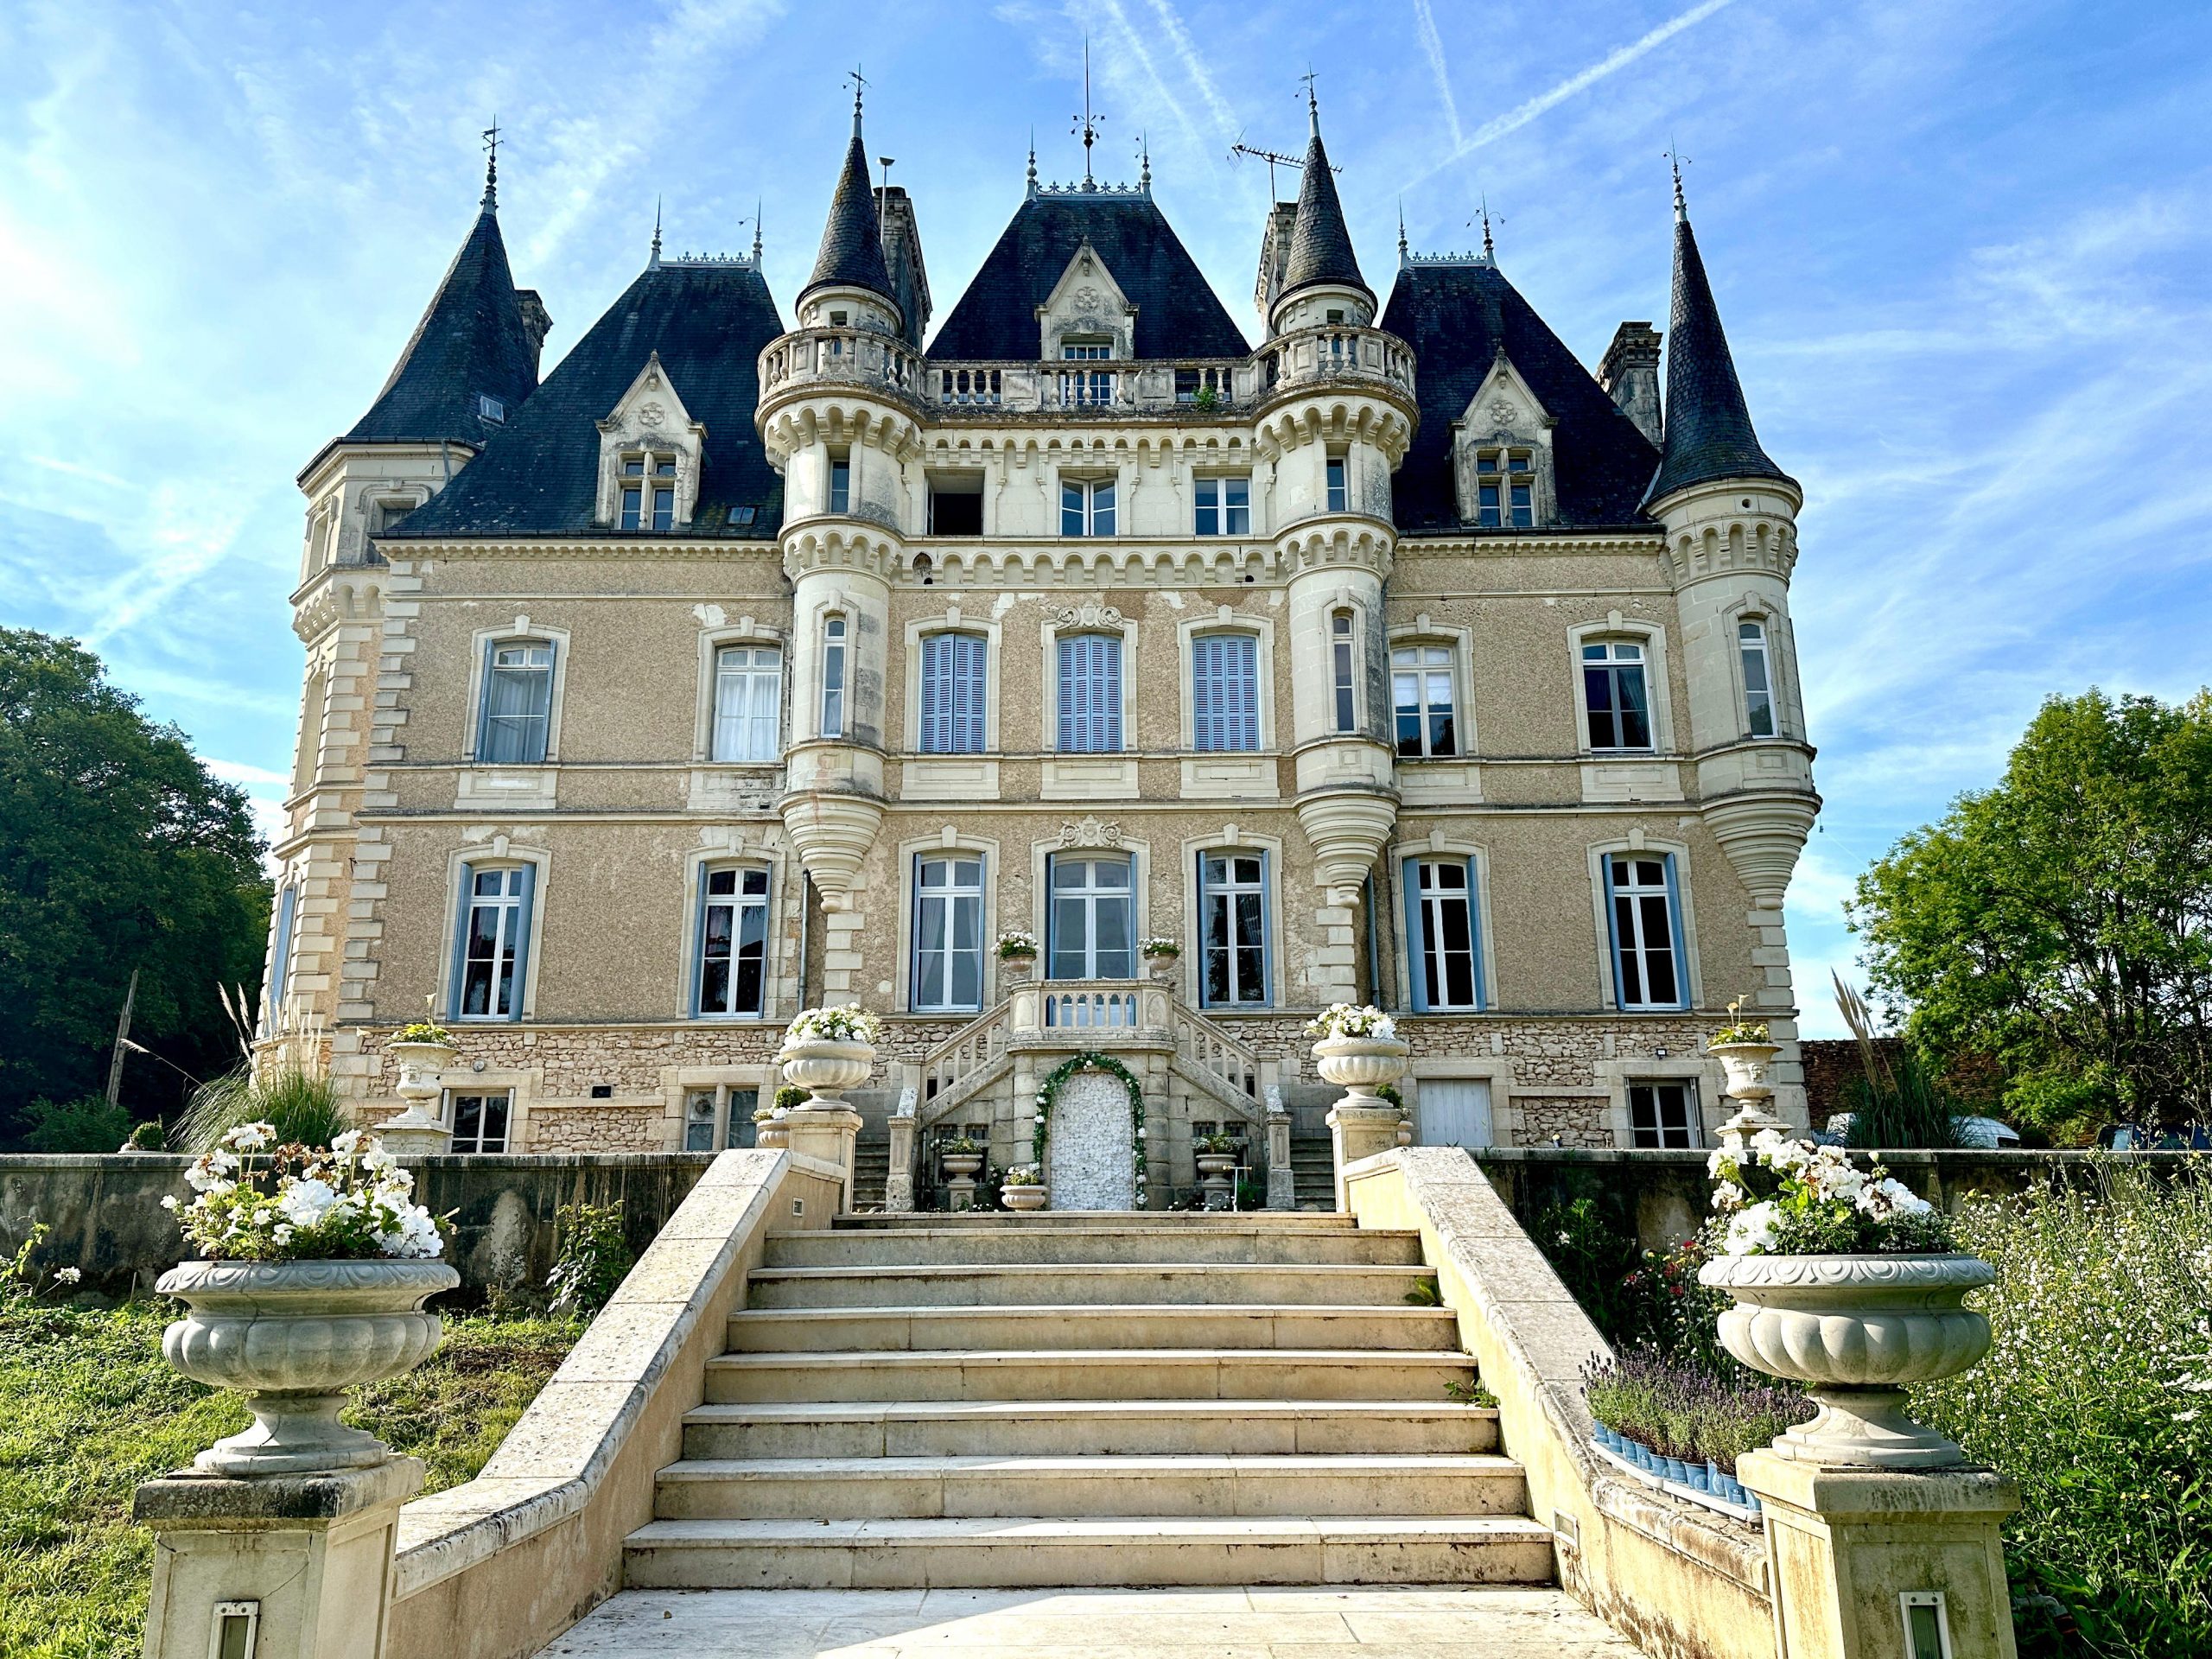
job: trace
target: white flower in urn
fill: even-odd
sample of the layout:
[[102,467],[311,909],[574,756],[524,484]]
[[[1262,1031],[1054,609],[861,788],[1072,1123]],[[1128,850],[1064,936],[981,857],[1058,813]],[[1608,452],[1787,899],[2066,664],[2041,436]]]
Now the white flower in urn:
[[162,1207],[176,1213],[188,1242],[207,1259],[275,1262],[378,1257],[435,1259],[442,1249],[435,1218],[412,1199],[413,1178],[397,1166],[373,1135],[353,1129],[339,1134],[327,1149],[279,1145],[273,1124],[241,1125],[187,1170],[187,1180],[197,1195],[188,1205],[167,1197]]
[[1332,1005],[1306,1026],[1306,1034],[1319,1039],[1361,1038],[1386,1041],[1395,1039],[1395,1022],[1389,1015],[1371,1006],[1358,1007],[1341,1002]]

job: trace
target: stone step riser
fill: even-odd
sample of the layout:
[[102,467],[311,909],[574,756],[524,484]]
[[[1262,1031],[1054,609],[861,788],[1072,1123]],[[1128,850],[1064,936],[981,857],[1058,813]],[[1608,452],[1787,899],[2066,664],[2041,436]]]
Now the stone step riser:
[[727,1346],[731,1353],[808,1351],[819,1353],[938,1351],[1204,1348],[1447,1351],[1458,1347],[1457,1321],[1448,1309],[1259,1308],[1247,1311],[1202,1306],[1154,1308],[1038,1306],[1017,1309],[946,1308],[739,1313],[729,1318]]
[[1446,1381],[1472,1384],[1476,1368],[1464,1355],[1391,1355],[1384,1358],[1303,1355],[1157,1353],[1139,1363],[1109,1363],[1103,1352],[1085,1355],[1080,1366],[1049,1353],[982,1360],[975,1356],[870,1354],[836,1365],[826,1355],[803,1353],[713,1360],[707,1368],[706,1400],[715,1403],[936,1401],[1161,1400],[1224,1399],[1389,1400],[1426,1405],[1447,1404]]
[[1350,1216],[1311,1216],[1264,1210],[1237,1212],[1179,1212],[1154,1210],[1137,1211],[1050,1211],[1031,1213],[919,1211],[886,1217],[839,1217],[834,1224],[838,1230],[929,1230],[950,1226],[991,1230],[1003,1229],[1033,1230],[1061,1228],[1174,1228],[1192,1230],[1232,1230],[1354,1231],[1357,1224]]
[[626,1548],[625,1583],[639,1588],[865,1588],[1369,1584],[1549,1584],[1554,1571],[1550,1535],[1533,1527],[1500,1535],[1425,1536],[1410,1540],[1304,1534],[1290,1537],[1184,1535],[1152,1528],[1115,1538],[1092,1532],[1054,1533],[1046,1523],[1029,1535],[948,1544],[943,1540],[861,1541],[798,1536],[779,1542],[663,1543],[647,1529]]
[[1027,1264],[1001,1267],[959,1266],[932,1272],[886,1267],[854,1269],[765,1269],[748,1276],[746,1298],[747,1311],[907,1306],[999,1306],[1013,1305],[1307,1305],[1402,1306],[1414,1287],[1435,1282],[1427,1268],[1249,1266],[1223,1264],[1160,1266]]
[[662,1519],[912,1519],[1062,1516],[1103,1517],[1372,1516],[1411,1515],[1491,1516],[1522,1514],[1527,1503],[1526,1481],[1516,1468],[1482,1471],[1384,1468],[1313,1473],[1227,1471],[1118,1474],[1091,1471],[1030,1474],[972,1471],[942,1474],[880,1473],[868,1477],[750,1472],[734,1477],[678,1465],[661,1473],[654,1512]]
[[734,1459],[924,1456],[1294,1455],[1491,1453],[1499,1446],[1494,1412],[1471,1408],[1332,1415],[1326,1402],[1303,1403],[1303,1414],[1116,1415],[1101,1418],[1070,1414],[962,1419],[894,1418],[855,1421],[826,1416],[816,1421],[686,1421],[683,1446],[685,1458]]
[[771,1236],[763,1264],[768,1268],[956,1266],[1219,1264],[1272,1265],[1418,1266],[1422,1261],[1418,1235],[1396,1232],[1241,1232],[1184,1229],[1119,1233],[1099,1230],[1032,1229],[1024,1224],[991,1231],[954,1229],[934,1232],[887,1229],[879,1231],[838,1230]]

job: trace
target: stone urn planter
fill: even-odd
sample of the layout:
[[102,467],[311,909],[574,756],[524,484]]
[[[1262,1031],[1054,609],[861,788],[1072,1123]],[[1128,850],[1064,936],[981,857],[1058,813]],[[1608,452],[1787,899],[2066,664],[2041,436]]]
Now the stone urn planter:
[[188,1261],[163,1274],[156,1288],[186,1301],[189,1313],[163,1332],[163,1353],[169,1364],[195,1382],[241,1393],[256,1417],[255,1426],[198,1454],[194,1464],[204,1472],[230,1477],[298,1474],[374,1467],[391,1459],[391,1450],[375,1436],[338,1422],[346,1389],[402,1375],[426,1359],[442,1338],[442,1321],[423,1303],[461,1282],[455,1269],[440,1261],[368,1259],[280,1262]]
[[450,1143],[450,1129],[440,1121],[443,1090],[442,1073],[454,1063],[458,1051],[449,1043],[429,1041],[394,1041],[386,1047],[401,1070],[395,1091],[405,1103],[402,1113],[382,1124],[378,1132],[390,1151],[401,1155],[437,1154],[445,1151]]
[[777,1150],[787,1149],[790,1143],[787,1116],[783,1117],[771,1116],[755,1116],[755,1147],[760,1149]]
[[952,1178],[972,1180],[980,1173],[983,1162],[983,1154],[977,1153],[961,1154],[949,1153],[942,1154],[942,1164],[946,1175]]
[[1993,1333],[1985,1315],[1962,1305],[1966,1293],[1994,1282],[1991,1263],[1965,1254],[1726,1256],[1710,1262],[1699,1270],[1701,1283],[1727,1291],[1737,1304],[1721,1315],[1718,1332],[1729,1352],[1752,1370],[1804,1384],[1820,1410],[1812,1421],[1787,1431],[1770,1448],[1777,1457],[1823,1465],[1908,1470],[1952,1468],[1965,1460],[1956,1444],[1904,1415],[1905,1385],[1944,1380],[1968,1370],[1989,1352]]
[[1046,1207],[1048,1188],[1043,1184],[1020,1184],[1008,1182],[1001,1187],[1002,1201],[1008,1211],[1025,1212],[1040,1211]]
[[1335,1035],[1321,1038],[1311,1049],[1320,1075],[1326,1081],[1346,1090],[1345,1096],[1327,1115],[1333,1143],[1336,1209],[1342,1213],[1349,1208],[1344,1172],[1347,1166],[1397,1146],[1400,1109],[1379,1095],[1378,1090],[1395,1084],[1407,1071],[1409,1046],[1393,1037]]
[[808,1090],[816,1104],[842,1105],[842,1093],[865,1082],[874,1071],[875,1051],[869,1043],[813,1038],[786,1040],[777,1056],[787,1084]]
[[1735,1103],[1736,1111],[1723,1127],[1724,1137],[1732,1135],[1738,1142],[1746,1141],[1764,1128],[1785,1129],[1786,1126],[1770,1108],[1775,1089],[1770,1078],[1771,1063],[1780,1051],[1779,1046],[1766,1042],[1735,1042],[1710,1044],[1707,1052],[1722,1065],[1725,1096]]
[[1033,975],[1038,959],[1034,954],[1004,955],[1000,959],[1002,971],[1010,983],[1023,983],[1027,982]]
[[1230,1153],[1206,1153],[1198,1154],[1196,1160],[1198,1172],[1203,1179],[1226,1179],[1234,1172],[1237,1162],[1236,1155]]

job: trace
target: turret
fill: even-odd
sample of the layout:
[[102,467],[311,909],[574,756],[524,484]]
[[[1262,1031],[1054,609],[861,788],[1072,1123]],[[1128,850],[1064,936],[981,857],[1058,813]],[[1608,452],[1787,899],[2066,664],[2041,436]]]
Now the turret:
[[886,256],[875,192],[869,181],[868,157],[863,140],[861,97],[856,86],[851,137],[811,276],[798,298],[798,327],[842,326],[899,334],[905,321]]
[[1309,87],[1309,144],[1304,158],[1300,189],[1280,283],[1268,308],[1270,335],[1330,322],[1363,327],[1373,321],[1376,300],[1360,271],[1319,129],[1318,106]]

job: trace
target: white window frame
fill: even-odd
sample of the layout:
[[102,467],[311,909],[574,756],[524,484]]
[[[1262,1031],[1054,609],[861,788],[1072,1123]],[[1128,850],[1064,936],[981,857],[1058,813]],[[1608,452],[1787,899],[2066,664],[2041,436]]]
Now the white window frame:
[[[570,664],[570,635],[567,628],[538,624],[526,614],[515,617],[510,625],[481,628],[472,631],[465,736],[465,754],[469,766],[501,767],[558,765],[565,695]],[[493,647],[531,642],[548,644],[552,647],[550,708],[544,753],[541,762],[490,761],[484,758],[485,717]]]
[[[766,1017],[775,1002],[774,870],[759,860],[719,859],[699,862],[695,877],[696,897],[691,965],[690,1014],[702,1020],[760,1020]],[[725,1007],[707,1006],[707,974],[710,912],[719,907],[730,911],[728,967]],[[759,1007],[736,1007],[740,951],[745,914],[748,910],[759,912],[760,930],[760,964]],[[720,895],[711,891],[715,876],[726,874],[733,877],[733,892]],[[747,893],[748,878],[758,877],[759,893]]]
[[[1408,1000],[1415,1012],[1425,1014],[1456,1014],[1484,1012],[1486,1007],[1481,862],[1472,856],[1446,851],[1414,852],[1400,865],[1407,913]],[[1452,955],[1443,947],[1444,916],[1456,900],[1465,911],[1470,998],[1461,1001],[1437,1001],[1426,988],[1429,975],[1432,931],[1439,943],[1438,957]],[[1465,886],[1456,891],[1440,880],[1430,885],[1425,876],[1429,872],[1459,871]],[[1449,962],[1439,962],[1437,978],[1449,995]]]
[[849,731],[852,631],[850,613],[839,608],[824,612],[819,621],[817,737],[825,740],[842,740]]
[[[1192,870],[1197,920],[1196,988],[1200,1007],[1210,1010],[1236,1012],[1261,1010],[1271,1007],[1274,999],[1270,893],[1274,864],[1268,849],[1254,844],[1199,849]],[[1211,968],[1217,950],[1211,933],[1217,900],[1233,931],[1240,900],[1249,899],[1256,906],[1259,926],[1257,995],[1247,996],[1237,958],[1250,948],[1231,942],[1218,948],[1226,957],[1226,995],[1217,999],[1212,990]],[[1211,861],[1223,861],[1228,868],[1224,880],[1216,883],[1206,868]],[[1238,861],[1251,861],[1257,872],[1249,881],[1236,873]]]
[[[474,1084],[465,1088],[446,1091],[442,1118],[451,1132],[448,1152],[467,1155],[498,1155],[510,1151],[515,1128],[517,1095],[512,1086]],[[485,1108],[493,1097],[504,1097],[505,1104],[496,1145],[486,1145],[483,1127]],[[464,1136],[461,1130],[461,1101],[466,1097],[480,1101],[475,1135]]]
[[[1603,757],[1671,754],[1675,749],[1669,671],[1669,647],[1665,628],[1656,623],[1614,610],[1603,618],[1572,626],[1567,630],[1576,751],[1583,755]],[[1589,709],[1583,648],[1616,643],[1635,644],[1643,647],[1651,743],[1648,749],[1599,749],[1591,745]]]
[[1357,735],[1365,729],[1363,722],[1359,613],[1354,606],[1334,605],[1326,612],[1329,671],[1329,729],[1335,735]]
[[[1532,442],[1477,445],[1475,464],[1475,527],[1479,528],[1529,528],[1539,523],[1541,510],[1541,448]],[[1481,492],[1487,486],[1499,491],[1495,506],[1484,503]],[[1526,501],[1516,501],[1515,492],[1526,490]]]
[[[1705,1138],[1701,1101],[1696,1076],[1660,1077],[1637,1075],[1625,1079],[1626,1143],[1632,1149],[1702,1149]],[[1682,1120],[1679,1125],[1669,1124],[1660,1091],[1670,1090],[1681,1091]],[[1638,1093],[1647,1096],[1652,1109],[1649,1128],[1637,1120]],[[1678,1134],[1683,1138],[1670,1141],[1669,1134]]]
[[[1637,754],[1658,752],[1657,715],[1654,706],[1652,661],[1645,641],[1634,637],[1607,637],[1582,641],[1576,656],[1582,706],[1584,747],[1590,753],[1599,754]],[[1630,670],[1634,670],[1642,689],[1644,741],[1631,742],[1624,714],[1627,704],[1621,690]],[[1611,721],[1614,741],[1600,743],[1596,728],[1599,714],[1589,696],[1590,677],[1594,673],[1604,675],[1609,687],[1607,717]]]
[[[476,747],[482,764],[496,766],[537,766],[548,763],[551,751],[554,693],[559,649],[552,640],[541,638],[520,638],[491,642],[483,665]],[[543,705],[524,715],[494,713],[494,697],[501,686],[519,683],[526,674],[537,687],[532,700]],[[518,753],[495,755],[495,732],[504,738],[512,731],[518,734],[512,746],[519,749]]]
[[678,486],[680,462],[675,451],[642,448],[624,451],[617,459],[614,487],[614,525],[619,531],[668,534],[681,525]]
[[[1460,649],[1458,641],[1435,635],[1411,635],[1392,638],[1389,642],[1390,736],[1393,752],[1401,761],[1465,759],[1471,747],[1466,740],[1465,702]],[[1411,670],[1418,680],[1416,710],[1421,727],[1419,752],[1408,753],[1402,746],[1399,730],[1400,706],[1397,679],[1402,671],[1398,654],[1410,651],[1418,654]],[[1452,693],[1452,749],[1441,753],[1433,747],[1430,677],[1439,668],[1427,653],[1443,652]]]
[[[1061,474],[1059,480],[1059,535],[1069,539],[1111,537],[1118,535],[1122,504],[1118,474]],[[1068,529],[1070,512],[1075,512],[1079,529]],[[1107,497],[1102,507],[1099,498],[1102,490]],[[1071,506],[1071,492],[1075,493],[1074,506]]]
[[[1694,991],[1688,967],[1689,950],[1684,919],[1687,907],[1681,892],[1680,856],[1671,849],[1648,847],[1611,849],[1603,854],[1600,869],[1609,971],[1614,1006],[1624,1013],[1679,1012],[1694,1006]],[[1652,963],[1662,946],[1667,954],[1675,983],[1673,998],[1656,1000],[1650,992]],[[1650,938],[1649,901],[1656,897],[1664,900],[1667,925],[1665,939],[1656,942]],[[1627,965],[1631,951],[1637,962],[1637,995],[1630,997]],[[1630,936],[1624,938],[1620,926],[1621,899],[1629,899]],[[1661,868],[1659,880],[1652,883],[1637,866],[1654,862]],[[1624,888],[1615,861],[1625,861],[1632,880]]]
[[[531,934],[537,922],[537,882],[533,867],[521,861],[493,859],[461,861],[467,876],[458,894],[452,969],[454,979],[450,1007],[453,1020],[473,1023],[511,1023],[524,1017],[527,1003],[527,977],[533,961]],[[480,910],[495,912],[491,936],[491,973],[484,1009],[473,1012],[467,1008],[471,981],[472,946],[477,937],[476,916]],[[480,892],[480,884],[488,877],[498,880],[497,891]],[[508,991],[505,1006],[500,1006],[499,988],[503,977]]]
[[1332,513],[1349,512],[1353,494],[1351,458],[1348,446],[1331,448],[1325,454],[1323,480],[1324,511]]
[[[715,639],[708,648],[709,691],[705,760],[715,765],[748,766],[775,765],[781,760],[782,696],[783,673],[786,655],[779,640],[754,637]],[[760,683],[767,681],[766,722],[760,710]],[[730,745],[724,742],[726,725],[734,728],[741,741]],[[734,666],[727,660],[734,653],[746,653],[747,662]],[[733,695],[739,699],[736,711],[726,706]]]
[[[722,1082],[703,1082],[680,1085],[677,1149],[683,1152],[715,1152],[726,1149],[747,1149],[757,1145],[753,1114],[758,1110],[761,1090],[760,1084]],[[693,1146],[695,1130],[704,1128],[708,1146]],[[702,1102],[709,1108],[705,1116],[696,1115],[695,1107]]]
[[[912,894],[910,907],[909,1007],[916,1014],[980,1013],[989,993],[988,947],[985,929],[989,908],[989,868],[987,854],[976,849],[941,846],[915,849],[908,861]],[[954,957],[960,953],[950,942],[957,934],[957,912],[962,903],[973,900],[976,993],[973,1001],[953,997]],[[932,900],[944,907],[944,946],[931,954],[939,958],[934,985],[925,963],[924,935]],[[925,873],[933,863],[944,865],[945,879],[933,887],[925,883]],[[959,880],[958,867],[968,862],[976,867],[972,883]]]
[[832,514],[850,515],[855,465],[850,448],[832,448],[827,453],[823,491],[824,512]]
[[[1137,971],[1141,910],[1138,869],[1133,854],[1097,849],[1072,849],[1047,853],[1045,862],[1046,932],[1044,938],[1046,979],[1065,983],[1134,978]],[[1126,963],[1122,972],[1101,973],[1097,919],[1102,902],[1120,896],[1128,902]],[[1081,972],[1063,976],[1054,972],[1060,950],[1058,919],[1062,891],[1077,894],[1084,916]],[[1063,866],[1089,866],[1089,874],[1083,887],[1062,889],[1057,874]],[[1127,887],[1118,888],[1099,883],[1097,877],[1100,868],[1117,866],[1128,873]]]
[[[1197,474],[1193,480],[1193,535],[1209,537],[1247,537],[1252,533],[1252,496],[1250,474],[1243,473],[1208,473]],[[1243,500],[1231,499],[1236,492],[1232,486],[1242,489]]]
[[[1737,664],[1746,736],[1757,741],[1772,739],[1783,735],[1779,690],[1775,671],[1776,656],[1772,649],[1770,624],[1764,615],[1745,614],[1736,617]],[[1755,687],[1752,683],[1755,663],[1763,685]],[[1758,729],[1763,704],[1766,729]]]

